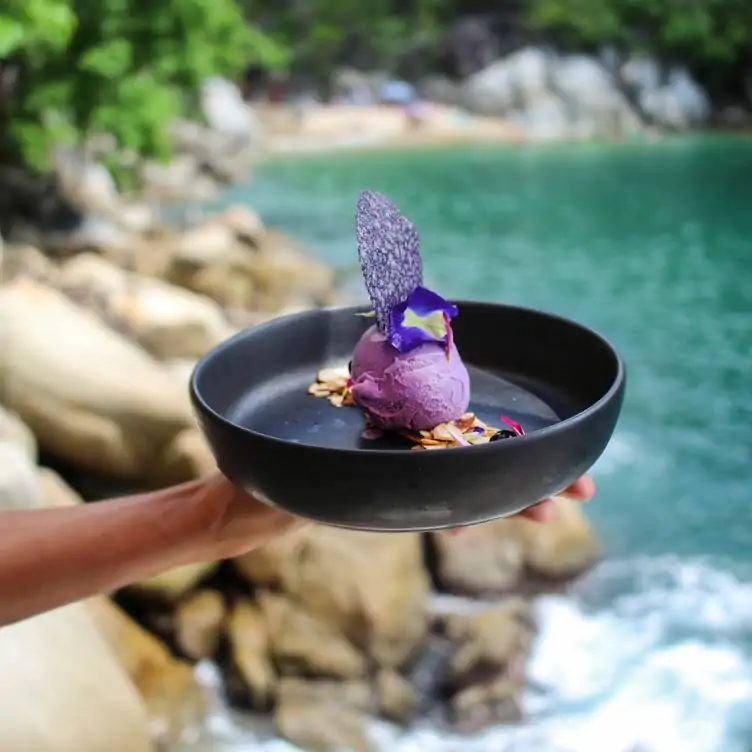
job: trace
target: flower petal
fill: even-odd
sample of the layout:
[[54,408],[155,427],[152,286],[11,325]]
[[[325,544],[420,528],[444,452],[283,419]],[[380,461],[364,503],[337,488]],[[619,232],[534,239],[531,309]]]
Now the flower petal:
[[406,352],[422,344],[429,342],[444,343],[451,347],[449,321],[459,313],[457,307],[449,303],[440,296],[425,288],[417,286],[410,295],[407,300],[393,307],[390,312],[388,331],[390,343],[401,352]]

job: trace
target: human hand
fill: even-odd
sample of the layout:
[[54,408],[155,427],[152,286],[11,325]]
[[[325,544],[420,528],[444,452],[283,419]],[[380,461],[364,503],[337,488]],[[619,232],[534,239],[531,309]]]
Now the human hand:
[[[311,523],[279,509],[271,507],[236,487],[222,475],[218,473],[200,482],[198,492],[209,515],[210,523],[208,527],[205,558],[209,560],[233,557],[262,546],[279,537],[302,528]],[[514,516],[540,523],[547,523],[553,520],[555,512],[553,499],[547,499]],[[588,501],[595,494],[595,484],[587,474],[563,491],[562,495],[581,501]],[[448,532],[461,533],[462,527]]]
[[[596,488],[593,480],[589,475],[584,475],[569,487],[561,493],[561,495],[579,501],[588,501],[594,496]],[[547,523],[553,520],[555,513],[554,500],[549,498],[523,511],[516,516],[522,517],[535,522],[543,523]]]

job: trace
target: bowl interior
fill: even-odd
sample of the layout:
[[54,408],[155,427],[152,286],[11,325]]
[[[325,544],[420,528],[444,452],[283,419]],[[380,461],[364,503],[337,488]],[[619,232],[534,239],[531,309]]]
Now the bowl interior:
[[[219,346],[199,364],[194,375],[194,390],[206,408],[237,426],[278,441],[338,450],[385,451],[410,451],[412,444],[396,434],[377,439],[363,439],[363,412],[357,407],[334,408],[327,400],[306,394],[321,367],[346,366],[360,336],[372,323],[358,314],[362,307],[315,310],[277,319],[236,336]],[[537,311],[493,304],[458,302],[460,313],[454,323],[455,341],[471,376],[471,410],[490,425],[503,427],[499,417],[504,414],[521,424],[527,433],[534,433],[580,413],[603,398],[618,380],[620,362],[610,346],[594,333],[574,323]]]

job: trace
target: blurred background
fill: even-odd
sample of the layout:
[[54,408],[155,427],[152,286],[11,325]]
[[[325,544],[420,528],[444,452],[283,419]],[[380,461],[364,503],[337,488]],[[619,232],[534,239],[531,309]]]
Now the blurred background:
[[0,747],[5,752],[746,752],[752,749],[752,381],[752,139],[752,5],[745,0],[520,0],[510,2],[302,0],[1,0],[0,13],[0,509],[80,504],[202,476],[214,468],[187,404],[187,378],[198,357],[234,332],[284,312],[362,297],[352,216],[358,193],[367,187],[389,194],[420,229],[428,283],[444,295],[530,305],[576,319],[609,337],[626,359],[630,381],[623,419],[593,474],[600,490],[586,510],[562,498],[550,526],[509,519],[467,530],[461,535],[376,535],[315,528],[237,560],[188,568],[0,630]]

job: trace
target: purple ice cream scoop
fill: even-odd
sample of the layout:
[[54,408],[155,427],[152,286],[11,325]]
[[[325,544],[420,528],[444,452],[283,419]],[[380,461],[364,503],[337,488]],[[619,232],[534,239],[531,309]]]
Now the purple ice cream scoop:
[[458,419],[468,410],[470,397],[469,375],[453,343],[448,356],[445,344],[434,342],[425,343],[405,353],[398,352],[375,326],[365,332],[355,348],[352,360],[352,394],[356,402],[368,412],[375,425],[385,430],[430,430],[442,423]]

